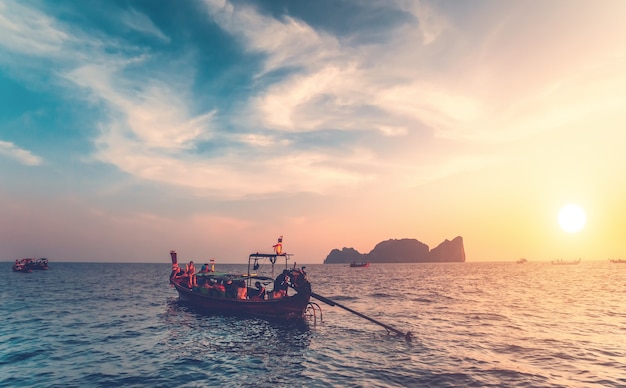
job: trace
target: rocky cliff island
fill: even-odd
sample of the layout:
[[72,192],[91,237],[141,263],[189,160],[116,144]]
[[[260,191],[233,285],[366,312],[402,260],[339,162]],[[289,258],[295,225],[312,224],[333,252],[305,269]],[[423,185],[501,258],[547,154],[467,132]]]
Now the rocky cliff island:
[[414,263],[437,262],[465,262],[465,255],[462,236],[458,236],[452,240],[446,240],[431,250],[427,245],[415,239],[393,239],[380,242],[368,253],[362,254],[353,248],[333,249],[324,261],[324,264],[347,263],[354,262],[389,263]]

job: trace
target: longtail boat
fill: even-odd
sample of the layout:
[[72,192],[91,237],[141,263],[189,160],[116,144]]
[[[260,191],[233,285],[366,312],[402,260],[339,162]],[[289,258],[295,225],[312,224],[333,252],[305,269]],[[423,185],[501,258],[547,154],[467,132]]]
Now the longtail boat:
[[622,264],[626,263],[626,259],[610,259],[609,261],[612,263],[622,263]]
[[[310,299],[312,290],[303,267],[288,269],[287,265],[290,255],[282,252],[282,248],[275,246],[275,253],[254,253],[249,255],[247,274],[233,274],[215,271],[214,264],[200,272],[189,271],[190,264],[185,272],[178,264],[177,252],[173,250],[170,253],[172,264],[172,271],[170,275],[170,283],[178,293],[180,301],[209,314],[225,314],[254,316],[287,320],[304,318],[308,308],[313,308]],[[285,268],[282,273],[275,278],[251,273],[251,268],[256,271],[259,267],[259,261],[269,259],[273,266],[279,258],[285,258]],[[274,285],[283,284],[282,290],[274,290]],[[271,286],[272,290],[265,291],[264,286]]]
[[370,262],[356,262],[354,261],[350,263],[350,267],[369,267]]

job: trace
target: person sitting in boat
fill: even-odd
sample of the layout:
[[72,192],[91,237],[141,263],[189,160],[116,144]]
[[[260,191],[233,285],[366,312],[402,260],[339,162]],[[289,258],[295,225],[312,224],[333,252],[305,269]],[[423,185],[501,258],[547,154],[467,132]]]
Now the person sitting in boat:
[[306,293],[311,291],[311,287],[308,281],[306,273],[304,270],[305,266],[300,269],[295,267],[290,273],[291,286],[299,293],[304,292]]
[[289,285],[289,271],[285,269],[281,274],[277,276],[274,282],[273,293],[273,298],[281,298],[287,296],[287,292]]
[[185,272],[182,268],[177,265],[174,265],[173,268],[174,275],[173,276],[174,279],[180,279],[187,276]]
[[213,286],[212,285],[211,279],[208,278],[208,277],[202,276],[198,279],[199,289],[202,294],[209,294],[209,293]]
[[196,271],[195,268],[193,260],[189,262],[189,263],[186,267],[186,271],[185,271],[188,277],[188,287],[190,288],[197,287]]
[[172,278],[178,282],[176,283],[183,284],[187,282],[186,280],[179,280],[187,277],[185,270],[177,264],[173,264],[172,269]]
[[249,293],[250,299],[255,300],[264,300],[266,296],[266,290],[263,286],[260,281],[256,281],[255,284],[255,288],[250,291]]
[[240,280],[242,281],[237,282],[237,299],[247,299],[247,288],[246,283],[244,280]]
[[237,285],[233,283],[232,279],[228,279],[225,284],[225,297],[230,298],[236,298],[237,296]]
[[222,281],[216,282],[211,281],[213,282],[212,288],[209,292],[210,297],[211,296],[220,297],[224,297],[225,295],[225,287]]

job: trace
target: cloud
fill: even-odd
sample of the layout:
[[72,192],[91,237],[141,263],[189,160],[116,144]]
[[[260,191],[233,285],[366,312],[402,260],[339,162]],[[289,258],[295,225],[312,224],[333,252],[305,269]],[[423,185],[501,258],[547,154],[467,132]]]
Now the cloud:
[[[101,37],[68,33],[70,27],[39,14],[53,39],[48,50],[29,51],[31,55],[47,56],[50,51],[60,50],[66,70],[59,72],[66,81],[84,91],[90,102],[104,106],[109,115],[98,120],[99,134],[94,140],[97,150],[93,157],[140,178],[193,188],[200,192],[227,197],[290,191],[326,192],[348,187],[357,187],[373,180],[377,174],[385,174],[378,167],[370,145],[361,142],[339,152],[332,141],[307,147],[297,136],[329,129],[359,133],[368,131],[386,138],[404,138],[423,126],[418,114],[401,109],[397,101],[387,101],[384,96],[396,90],[403,77],[398,77],[398,63],[389,63],[389,78],[380,75],[381,63],[369,62],[385,49],[381,46],[352,47],[328,33],[315,29],[303,21],[287,16],[279,20],[262,14],[252,7],[240,4],[235,10],[229,3],[206,2],[210,16],[227,32],[238,38],[247,50],[264,54],[265,58],[255,79],[254,91],[241,113],[247,117],[236,131],[228,131],[229,120],[220,117],[218,107],[192,111],[194,97],[189,80],[182,80],[165,67],[155,67],[156,55],[130,47],[126,51],[118,39],[109,43]],[[143,13],[134,10],[123,13],[123,22],[135,30],[164,39],[165,35]],[[184,58],[177,66],[187,67],[190,74],[194,74],[193,58]],[[37,14],[33,11],[19,6],[15,16]],[[28,28],[21,35],[37,38],[37,31]],[[264,82],[282,70],[286,73],[271,83]],[[200,148],[207,144],[216,152],[200,152]],[[432,32],[426,40],[432,42],[436,34]],[[105,47],[115,45],[112,55]],[[70,35],[75,36],[71,42],[64,42]],[[147,69],[141,73],[130,69]]]
[[[329,128],[352,131],[374,130],[386,135],[390,134],[389,128],[404,128],[392,133],[398,137],[427,125],[435,129],[452,126],[478,104],[467,96],[446,95],[445,86],[423,88],[427,83],[416,78],[415,63],[410,56],[417,53],[428,55],[425,47],[434,43],[448,28],[448,21],[435,11],[425,6],[406,7],[402,1],[398,3],[401,9],[414,15],[419,22],[411,24],[403,23],[391,42],[380,44],[352,45],[350,40],[341,41],[328,33],[316,30],[302,21],[287,16],[277,19],[259,13],[252,7],[240,6],[234,7],[227,2],[206,0],[206,4],[210,15],[229,33],[239,37],[247,49],[264,53],[268,57],[257,77],[281,70],[289,70],[284,77],[263,90],[251,100],[250,113],[267,128],[280,131],[301,132]],[[422,37],[421,42],[413,39],[416,35]],[[433,92],[440,96],[433,101]]]
[[[356,189],[392,175],[413,176],[418,183],[481,166],[493,159],[471,153],[477,145],[495,146],[532,136],[568,122],[568,111],[589,112],[622,102],[607,97],[610,82],[589,76],[590,69],[603,67],[615,44],[606,43],[583,50],[565,36],[583,24],[579,14],[574,23],[560,25],[558,38],[570,43],[570,47],[558,49],[567,61],[550,54],[557,39],[547,34],[553,27],[549,21],[538,22],[534,31],[524,34],[534,11],[504,5],[490,9],[476,7],[468,21],[453,12],[437,9],[438,3],[396,1],[388,5],[412,17],[380,29],[378,38],[367,42],[338,34],[287,14],[275,17],[245,3],[205,0],[207,24],[215,23],[240,44],[240,48],[260,62],[246,87],[250,94],[238,96],[237,101],[219,101],[221,96],[206,100],[197,90],[194,77],[203,71],[192,51],[175,61],[166,60],[149,46],[89,34],[12,0],[0,4],[0,43],[6,50],[58,61],[55,75],[60,75],[67,85],[84,93],[90,103],[101,105],[107,114],[94,120],[98,129],[94,159],[117,166],[122,171],[139,178],[183,187],[197,194],[227,197],[303,191],[325,193],[344,188]],[[145,14],[136,9],[120,12],[122,22],[129,28],[168,43],[171,39]],[[434,146],[441,165],[425,165],[419,154]],[[615,69],[610,78],[623,86],[624,74]],[[599,103],[589,108],[589,91]],[[483,20],[498,20],[497,24],[484,24]],[[237,105],[232,113],[224,108]],[[514,36],[516,48],[508,42]],[[617,40],[625,35],[617,30]]]
[[[66,74],[68,80],[86,89],[97,99],[105,103],[113,113],[106,122],[102,122],[99,136],[96,140],[97,152],[94,157],[103,162],[114,164],[123,171],[140,178],[193,189],[195,193],[228,198],[245,196],[251,194],[259,195],[284,191],[326,191],[333,187],[349,185],[361,179],[346,171],[331,165],[329,157],[316,152],[289,149],[287,140],[277,138],[271,135],[219,133],[212,121],[215,111],[194,116],[185,108],[191,104],[181,96],[179,86],[145,80],[122,87],[115,80],[120,72],[113,66],[100,66],[93,65],[80,68]],[[223,150],[217,155],[205,155],[196,151],[201,142],[211,141],[215,136],[237,146],[231,150]]]
[[206,9],[210,16],[224,30],[240,39],[242,45],[248,50],[263,53],[267,56],[263,64],[262,70],[257,77],[282,68],[313,68],[321,62],[327,62],[338,56],[342,48],[335,37],[315,30],[309,25],[302,21],[286,15],[280,20],[261,13],[253,6],[242,4],[235,7],[228,1],[218,0],[205,0]]
[[191,103],[180,90],[184,85],[147,78],[140,78],[135,80],[125,79],[122,74],[125,64],[104,57],[100,59],[105,64],[86,64],[67,73],[63,76],[78,86],[85,88],[93,98],[108,105],[116,114],[110,115],[117,118],[108,130],[119,135],[118,140],[141,143],[147,149],[172,150],[191,149],[196,142],[206,140],[211,137],[210,124],[214,111],[193,116],[187,108]]
[[21,163],[25,165],[32,166],[37,166],[42,164],[43,160],[38,156],[34,155],[29,151],[18,147],[14,144],[10,142],[0,141],[0,154],[4,155]]
[[153,36],[166,43],[168,43],[172,40],[164,34],[147,16],[133,9],[121,14],[121,22],[131,29],[142,33],[151,36]]
[[0,3],[0,38],[0,45],[13,52],[32,55],[42,55],[55,56],[60,54],[61,47],[64,42],[69,39],[69,35],[63,31],[59,29],[56,20],[37,10],[24,5],[19,2],[10,0]]

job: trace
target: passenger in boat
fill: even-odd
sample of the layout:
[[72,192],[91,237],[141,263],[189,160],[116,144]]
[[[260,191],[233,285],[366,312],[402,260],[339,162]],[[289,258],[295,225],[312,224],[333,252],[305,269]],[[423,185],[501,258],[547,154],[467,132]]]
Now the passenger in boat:
[[289,285],[289,271],[285,269],[281,274],[277,276],[274,282],[273,293],[273,298],[281,298],[287,296],[287,292]]
[[174,279],[179,279],[185,277],[186,277],[185,271],[180,267],[176,265],[173,268],[174,275],[173,276]]
[[230,279],[226,281],[225,288],[225,297],[230,298],[236,298],[237,296],[237,285],[233,283],[234,282]]
[[290,272],[291,276],[291,286],[299,293],[306,293],[310,294],[311,290],[311,285],[308,280],[305,270],[305,266],[299,269],[295,268]]
[[186,268],[186,273],[188,277],[188,287],[190,288],[197,287],[197,282],[195,266],[193,261],[190,261]]
[[242,280],[237,283],[237,299],[247,299],[247,289],[246,282],[243,280]]
[[225,285],[223,280],[217,284],[215,285],[215,289],[219,292],[219,296],[224,297],[226,296],[226,285]]
[[218,281],[213,284],[213,287],[209,294],[212,296],[223,297],[225,296],[225,287],[222,281]]
[[264,300],[266,296],[266,291],[265,287],[263,287],[260,281],[256,281],[255,284],[256,289],[251,289],[250,294],[249,292],[250,299],[255,300]]
[[201,294],[209,294],[212,288],[213,288],[212,281],[207,277],[203,276],[199,278],[198,282]]
[[189,282],[189,264],[185,264],[184,273],[184,277],[188,279],[187,280],[185,283],[188,287],[190,287]]

